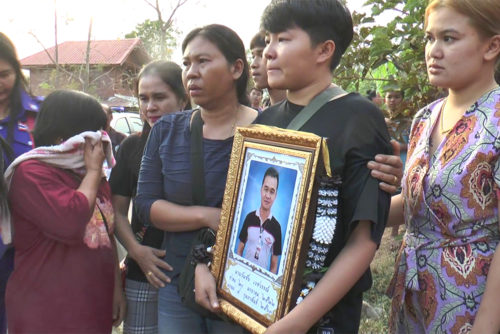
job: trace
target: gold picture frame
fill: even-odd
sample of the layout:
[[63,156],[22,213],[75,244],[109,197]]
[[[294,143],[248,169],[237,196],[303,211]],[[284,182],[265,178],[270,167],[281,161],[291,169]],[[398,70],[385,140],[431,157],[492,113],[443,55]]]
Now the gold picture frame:
[[[306,255],[310,240],[314,216],[314,205],[316,198],[317,178],[323,171],[322,155],[323,139],[314,134],[260,125],[254,125],[244,128],[236,128],[222,208],[220,225],[217,234],[213,261],[211,269],[216,279],[221,308],[224,314],[253,333],[262,333],[270,325],[281,318],[293,308],[299,294]],[[277,221],[268,226],[263,238],[263,228],[257,212],[264,207],[264,182],[268,169],[275,169],[279,175],[275,199],[270,210],[272,218],[265,222],[270,223],[273,218]]]

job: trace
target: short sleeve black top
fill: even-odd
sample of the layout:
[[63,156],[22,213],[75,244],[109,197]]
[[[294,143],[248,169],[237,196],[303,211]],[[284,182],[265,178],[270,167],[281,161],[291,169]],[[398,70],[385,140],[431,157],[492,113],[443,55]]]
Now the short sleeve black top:
[[[371,238],[375,243],[379,244],[383,234],[390,206],[390,195],[379,189],[379,182],[371,176],[367,164],[377,154],[392,154],[389,134],[381,111],[373,104],[357,93],[351,93],[329,102],[322,107],[314,115],[301,129],[328,139],[328,147],[332,172],[341,178],[342,183],[340,193],[340,223],[337,224],[333,241],[326,260],[326,265],[330,265],[345,245],[352,231],[360,220],[372,221]],[[256,123],[286,128],[293,118],[302,110],[303,106],[297,105],[285,100],[265,110],[257,119]],[[347,295],[358,295],[371,287],[371,276],[369,268]]]
[[[274,216],[269,217],[262,225],[262,229],[272,236],[272,240],[274,240],[272,248],[272,254],[278,256],[282,254],[281,230],[281,226]],[[238,238],[241,242],[246,243],[248,239],[249,229],[254,228],[259,231],[261,226],[261,219],[257,216],[256,211],[251,211],[246,217],[242,229]]]
[[[142,138],[140,134],[134,134],[127,137],[120,145],[116,159],[116,164],[112,169],[109,181],[113,195],[119,195],[127,197],[134,198],[136,194],[137,184],[142,154],[145,146],[145,138]],[[164,232],[152,226],[146,226],[140,220],[134,207],[132,211],[131,227],[135,237],[141,244],[156,248],[161,248]],[[129,257],[127,257],[127,278],[139,281],[147,282],[146,277],[137,263]]]

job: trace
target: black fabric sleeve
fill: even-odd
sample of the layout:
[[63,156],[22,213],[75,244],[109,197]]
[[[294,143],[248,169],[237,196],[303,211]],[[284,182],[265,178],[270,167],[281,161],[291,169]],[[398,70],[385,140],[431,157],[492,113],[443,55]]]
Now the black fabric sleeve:
[[116,164],[112,169],[109,181],[111,189],[113,195],[120,195],[128,197],[132,197],[135,195],[137,183],[137,177],[133,170],[135,166],[133,159],[134,154],[136,154],[137,145],[140,145],[140,137],[135,135],[126,138],[121,144],[118,151],[116,159]]
[[239,235],[239,240],[244,243],[246,243],[248,235],[248,231],[249,219],[251,218],[252,212],[250,212],[246,217],[244,221],[244,223]]
[[377,245],[380,243],[388,216],[390,204],[390,195],[379,188],[379,181],[372,177],[366,163],[373,160],[376,154],[392,154],[387,127],[381,114],[375,110],[357,109],[358,117],[353,117],[346,128],[344,146],[345,152],[344,171],[342,189],[342,204],[347,217],[352,217],[348,222],[347,236],[351,233],[359,221],[365,220],[372,221],[371,238]]

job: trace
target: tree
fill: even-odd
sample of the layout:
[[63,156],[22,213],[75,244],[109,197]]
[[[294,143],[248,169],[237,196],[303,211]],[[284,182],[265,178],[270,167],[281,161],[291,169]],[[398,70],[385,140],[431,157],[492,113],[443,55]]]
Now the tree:
[[154,4],[151,1],[143,0],[157,12],[157,21],[146,20],[136,26],[135,30],[130,33],[125,35],[126,38],[140,38],[152,58],[157,59],[170,59],[171,56],[176,46],[176,38],[179,32],[173,28],[173,19],[176,12],[181,6],[185,4],[188,0],[177,0],[173,7],[167,20],[163,19],[162,11],[160,7],[159,0],[156,0]]
[[380,93],[386,85],[397,85],[404,90],[409,113],[412,114],[435,99],[442,92],[428,83],[424,54],[424,30],[423,25],[426,2],[420,0],[369,0],[364,4],[371,7],[371,14],[353,12],[353,19],[355,26],[355,33],[352,44],[345,54],[336,72],[336,80],[343,86],[349,89],[363,92],[368,88],[376,87]]
[[[91,93],[95,93],[96,87],[92,85],[103,76],[109,74],[107,73],[102,74],[91,80],[91,69],[89,61],[91,50],[91,41],[93,21],[92,17],[90,17],[87,41],[87,46],[85,56],[85,64],[80,65],[62,66],[59,62],[58,26],[57,0],[54,0],[54,38],[55,42],[54,51],[54,57],[49,53],[47,49],[34,32],[29,32],[33,37],[41,46],[48,57],[56,68],[50,73],[50,80],[41,84],[40,88],[47,94],[56,89],[62,88],[82,90],[84,92]],[[102,71],[102,68],[97,69]]]

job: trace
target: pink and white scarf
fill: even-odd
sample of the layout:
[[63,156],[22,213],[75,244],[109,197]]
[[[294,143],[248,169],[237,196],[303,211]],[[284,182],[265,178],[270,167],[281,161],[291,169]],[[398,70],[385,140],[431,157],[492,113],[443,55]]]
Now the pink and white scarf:
[[[13,161],[4,174],[8,189],[9,188],[16,167],[21,163],[30,159],[35,159],[52,166],[64,169],[70,169],[80,175],[85,175],[84,148],[85,138],[89,138],[93,145],[97,143],[101,140],[109,145],[104,145],[105,155],[105,159],[107,166],[112,167],[116,164],[112,151],[112,146],[111,141],[108,135],[105,131],[86,131],[70,138],[64,142],[58,145],[48,146],[41,146],[33,149],[19,156]],[[8,246],[12,241],[12,235],[11,220],[10,219],[2,219],[0,226],[0,233],[3,243]],[[103,177],[105,173],[103,169]]]

